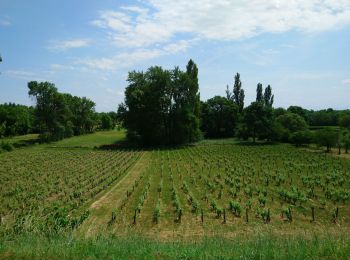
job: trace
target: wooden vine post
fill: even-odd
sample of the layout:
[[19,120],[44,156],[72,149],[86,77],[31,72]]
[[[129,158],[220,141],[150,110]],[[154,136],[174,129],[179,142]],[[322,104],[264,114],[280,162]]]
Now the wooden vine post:
[[226,221],[226,210],[224,207],[223,211],[223,215],[224,219],[223,222],[225,225]]
[[137,209],[135,209],[133,220],[133,224],[136,225]]

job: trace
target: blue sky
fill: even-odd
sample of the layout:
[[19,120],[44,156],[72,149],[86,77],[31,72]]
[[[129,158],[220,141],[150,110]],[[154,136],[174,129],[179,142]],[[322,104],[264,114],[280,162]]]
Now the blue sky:
[[0,0],[0,51],[3,61],[0,65],[0,102],[14,102],[24,104],[34,104],[27,94],[27,82],[33,80],[54,82],[60,91],[87,97],[96,102],[96,111],[107,111],[116,110],[117,104],[123,101],[123,96],[128,70],[146,70],[149,66],[158,65],[170,69],[177,65],[183,68],[191,57],[198,64],[201,98],[205,100],[215,95],[224,95],[227,83],[232,87],[234,74],[239,71],[246,94],[246,105],[253,100],[257,83],[270,84],[275,95],[275,106],[299,105],[312,109],[332,108],[341,109],[350,108],[350,0],[295,0],[291,1],[273,0],[216,0],[176,0],[103,1],[91,0]]

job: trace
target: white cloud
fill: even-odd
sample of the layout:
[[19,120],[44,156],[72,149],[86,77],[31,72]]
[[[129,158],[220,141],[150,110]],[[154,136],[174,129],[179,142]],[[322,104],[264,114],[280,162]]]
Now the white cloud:
[[190,1],[184,0],[145,0],[147,8],[132,6],[123,7],[116,11],[101,11],[99,18],[93,21],[94,25],[107,29],[110,37],[116,44],[126,47],[144,47],[156,44],[169,42],[174,38],[184,34],[192,38],[216,40],[235,40],[254,36],[265,32],[274,33],[285,32],[291,30],[296,30],[309,33],[328,30],[350,24],[350,0],[293,0],[289,1],[275,0],[256,0],[244,1],[222,0],[194,0]]
[[90,40],[86,39],[71,39],[73,40],[59,41],[51,41],[48,48],[51,50],[58,51],[62,51],[74,48],[78,48],[85,47],[89,46],[90,42]]
[[92,58],[80,59],[75,62],[77,64],[84,65],[91,69],[104,70],[118,70],[116,69],[131,67],[142,62],[156,58],[166,55],[175,54],[187,50],[191,45],[194,41],[188,41],[182,40],[178,42],[165,45],[163,47],[147,49],[136,49],[130,52],[126,51],[113,56],[112,58]]
[[344,79],[343,81],[342,79],[342,84],[346,85],[350,85],[350,79]]

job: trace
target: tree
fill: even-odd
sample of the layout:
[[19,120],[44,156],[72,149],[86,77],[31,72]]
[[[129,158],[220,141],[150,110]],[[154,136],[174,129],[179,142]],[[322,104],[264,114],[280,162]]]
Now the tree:
[[251,105],[244,109],[243,118],[238,131],[240,137],[245,138],[248,136],[253,138],[253,142],[255,142],[257,137],[260,139],[265,139],[270,141],[275,139],[276,129],[273,118],[273,107],[272,109],[273,99],[272,90],[270,86],[266,88],[264,94],[263,91],[262,84],[258,83],[256,92],[257,94],[256,101],[251,103]]
[[201,108],[202,106],[202,130],[206,137],[212,138],[225,137],[231,137],[234,135],[234,131],[238,121],[238,109],[236,105],[226,98],[218,96],[216,96],[202,103]]
[[313,139],[313,136],[311,131],[307,130],[300,130],[302,131],[297,131],[291,134],[290,140],[294,145],[298,147],[302,145],[306,145],[311,143]]
[[129,139],[145,145],[172,144],[177,144],[190,142],[198,140],[201,134],[200,129],[200,105],[198,79],[198,68],[194,62],[191,60],[187,63],[186,72],[181,71],[177,66],[173,71],[164,70],[160,67],[151,67],[145,72],[130,72],[128,78],[129,84],[125,91],[125,108],[122,109],[125,127],[127,128],[127,135]]
[[302,131],[307,129],[309,127],[308,126],[305,120],[300,116],[296,114],[292,113],[286,113],[286,114],[278,116],[276,119],[277,122],[287,129],[292,133],[298,131]]
[[112,118],[108,115],[110,114],[105,113],[101,113],[100,117],[101,123],[100,128],[104,130],[108,130],[113,129],[113,123]]
[[308,111],[299,106],[291,106],[289,107],[288,107],[287,111],[291,113],[296,114],[302,117],[303,117],[306,122],[308,121]]
[[328,127],[322,129],[317,131],[315,136],[317,144],[321,146],[325,146],[327,150],[325,151],[330,152],[331,148],[335,146],[337,143],[339,139],[339,135],[338,131]]
[[342,131],[340,138],[341,138],[341,142],[345,149],[345,152],[347,155],[350,144],[350,131],[348,130],[344,130],[346,131]]
[[233,94],[232,95],[233,101],[237,106],[239,110],[240,114],[243,110],[244,106],[244,100],[245,96],[244,91],[242,88],[242,84],[240,79],[240,75],[241,74],[237,73],[234,78]]
[[5,104],[0,105],[0,136],[7,136],[24,135],[29,133],[33,131],[34,120],[33,109],[32,107],[27,107],[27,106],[10,103],[9,104],[5,103]]
[[265,88],[264,95],[264,100],[265,106],[267,106],[272,107],[274,100],[274,95],[272,95],[272,89],[270,85],[269,85]]
[[264,102],[263,92],[263,88],[261,83],[259,83],[257,84],[256,95],[256,102]]
[[350,114],[346,113],[347,114],[343,114],[339,116],[339,121],[338,119],[339,125],[340,126],[346,128],[350,128]]
[[88,99],[76,97],[69,94],[60,94],[54,84],[47,82],[43,82],[39,83],[34,81],[28,83],[29,92],[29,96],[35,99],[36,103],[35,112],[35,118],[39,133],[39,136],[42,141],[54,141],[77,134],[81,134],[93,131],[94,125],[96,120],[95,117],[95,113],[94,109],[95,103]]
[[252,102],[249,106],[244,109],[243,117],[242,122],[243,125],[240,126],[241,130],[239,131],[241,135],[242,136],[239,136],[244,138],[248,136],[253,138],[253,142],[255,143],[257,137],[265,135],[267,126],[268,125],[264,106],[261,102]]

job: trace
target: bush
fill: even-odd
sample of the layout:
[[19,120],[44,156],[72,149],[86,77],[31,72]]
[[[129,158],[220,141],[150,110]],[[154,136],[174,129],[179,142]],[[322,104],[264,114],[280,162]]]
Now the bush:
[[14,150],[14,149],[13,145],[8,142],[2,142],[0,147],[2,151],[3,150],[9,152]]

